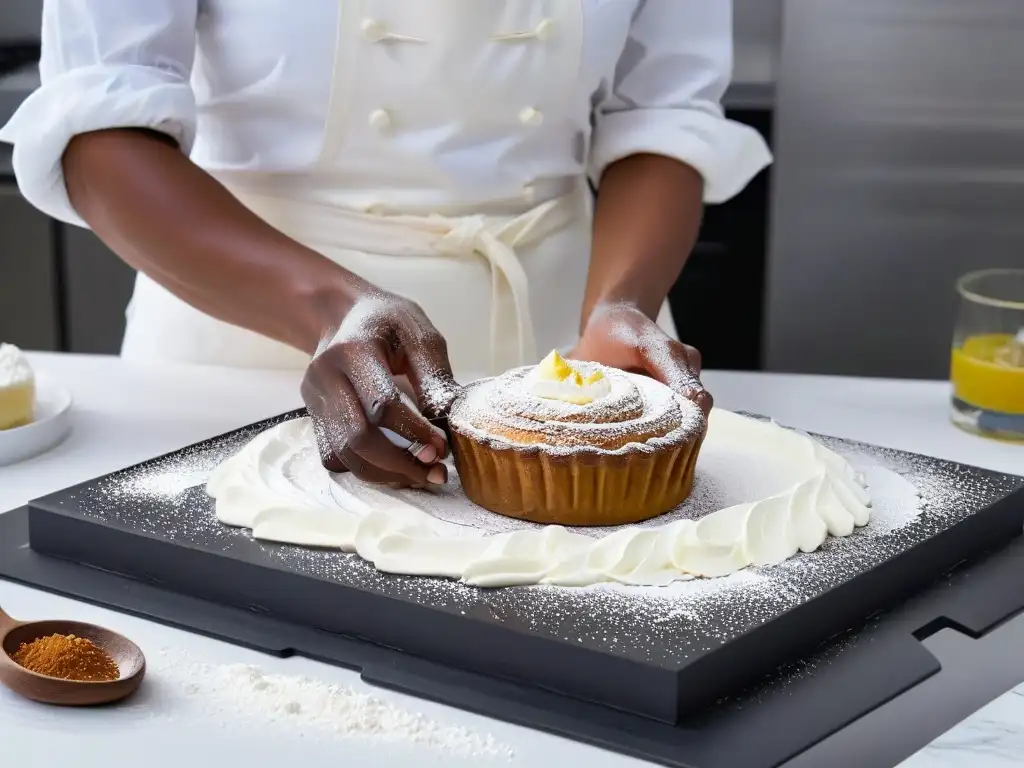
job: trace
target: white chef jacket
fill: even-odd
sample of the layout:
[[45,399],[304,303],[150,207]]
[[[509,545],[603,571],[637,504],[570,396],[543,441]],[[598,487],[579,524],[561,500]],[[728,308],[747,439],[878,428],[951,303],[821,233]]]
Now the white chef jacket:
[[[368,215],[516,216],[571,194],[587,176],[596,181],[611,162],[642,151],[680,159],[703,174],[707,202],[728,200],[771,160],[757,132],[724,118],[720,102],[731,75],[731,1],[719,0],[299,0],[45,0],[42,33],[41,85],[0,132],[0,139],[14,144],[14,170],[24,196],[44,212],[69,223],[84,224],[68,202],[60,162],[68,141],[78,133],[116,127],[144,127],[170,134],[191,158],[245,198],[246,188],[297,205],[331,206]],[[554,302],[568,305],[577,318],[585,279],[586,251],[546,257],[575,260],[573,270],[542,270],[544,282],[570,281],[556,297],[526,269],[535,314]],[[589,250],[589,223],[580,221],[576,245]],[[366,243],[340,243],[339,249],[367,253]],[[293,216],[280,216],[284,229]]]

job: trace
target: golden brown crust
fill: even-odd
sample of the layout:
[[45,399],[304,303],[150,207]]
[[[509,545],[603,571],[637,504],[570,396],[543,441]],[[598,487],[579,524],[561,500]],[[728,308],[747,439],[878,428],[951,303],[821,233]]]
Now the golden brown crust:
[[560,455],[510,446],[500,450],[453,429],[453,447],[460,478],[467,497],[475,503],[493,512],[538,523],[572,526],[611,526],[639,522],[662,514],[681,504],[691,493],[697,457],[705,433],[694,436],[693,442],[662,451],[619,454]]
[[[519,429],[504,423],[481,417],[474,421],[477,428],[500,440],[524,445],[549,443],[553,436],[534,430]],[[590,436],[587,444],[594,448],[608,450],[616,450],[633,443],[645,443],[653,438],[663,436],[666,432],[661,428],[625,433],[614,432]]]
[[543,418],[538,416],[548,405],[523,403],[502,384],[514,383],[520,372],[514,371],[505,376],[473,385],[453,407],[449,421],[454,456],[464,491],[471,501],[493,512],[533,522],[571,526],[610,526],[637,522],[663,514],[681,504],[691,492],[697,458],[708,424],[696,408],[678,399],[657,382],[642,381],[639,412],[630,404],[621,422],[602,417],[587,425],[573,410],[560,406]]

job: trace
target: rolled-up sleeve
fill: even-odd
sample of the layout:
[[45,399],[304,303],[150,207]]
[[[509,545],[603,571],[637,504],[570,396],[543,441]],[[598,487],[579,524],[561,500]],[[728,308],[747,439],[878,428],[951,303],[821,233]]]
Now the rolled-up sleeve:
[[695,168],[704,178],[706,202],[722,202],[737,194],[773,159],[763,137],[750,127],[725,119],[721,101],[732,75],[732,0],[642,0],[633,20],[628,40],[617,66],[613,81],[595,105],[594,128],[589,171],[596,184],[609,164],[633,154],[648,153],[672,157]]
[[6,126],[0,129],[0,140],[14,144],[13,163],[18,184],[27,200],[44,212],[66,222],[84,225],[69,202],[62,171],[62,157],[70,140],[81,133],[114,128],[147,128],[167,134],[187,153],[191,151],[196,125],[196,106],[189,80],[194,59],[198,0],[44,0],[42,34],[41,87],[29,96]]

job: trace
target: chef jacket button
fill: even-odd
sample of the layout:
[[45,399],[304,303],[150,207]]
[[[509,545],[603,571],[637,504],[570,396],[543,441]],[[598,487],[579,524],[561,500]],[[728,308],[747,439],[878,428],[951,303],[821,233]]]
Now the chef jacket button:
[[554,21],[549,18],[544,18],[537,26],[534,33],[537,39],[543,41],[549,40],[554,30]]
[[522,124],[532,126],[539,126],[543,121],[543,114],[537,109],[530,107],[526,107],[519,112],[519,119]]
[[368,119],[370,126],[380,131],[384,131],[391,127],[392,121],[390,114],[385,109],[376,109],[370,113]]
[[372,42],[381,42],[387,35],[387,27],[381,22],[375,19],[367,18],[362,21],[361,25],[361,29],[365,37]]
[[528,203],[533,203],[536,201],[537,195],[536,187],[530,183],[522,187],[522,195],[524,200]]

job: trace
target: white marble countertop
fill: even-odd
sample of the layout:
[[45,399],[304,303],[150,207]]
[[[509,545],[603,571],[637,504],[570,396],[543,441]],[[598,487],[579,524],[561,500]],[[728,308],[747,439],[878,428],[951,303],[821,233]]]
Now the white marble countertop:
[[[0,737],[6,762],[32,756],[32,768],[72,764],[84,768],[171,767],[202,756],[201,765],[230,761],[263,766],[285,760],[309,768],[343,765],[406,766],[449,764],[506,764],[505,760],[460,759],[448,751],[402,741],[382,745],[379,741],[299,733],[241,712],[204,713],[181,691],[174,670],[157,662],[140,694],[127,706],[104,712],[59,710],[30,705],[0,690]],[[42,457],[0,470],[0,511],[22,506],[28,500],[299,406],[296,374],[167,367],[134,367],[114,358],[36,354],[32,359],[38,369],[55,377],[75,393],[74,430],[66,443]],[[708,372],[705,377],[719,407],[765,413],[791,426],[927,454],[1007,472],[1024,472],[1024,448],[985,441],[957,431],[947,419],[948,388],[944,383]],[[354,672],[299,658],[278,659],[113,612],[0,581],[0,604],[14,616],[74,618],[102,624],[129,635],[157,660],[162,649],[182,650],[201,663],[254,663],[274,674],[303,675],[359,690],[369,690]],[[626,768],[644,763],[566,740],[394,693],[374,691],[382,700],[440,723],[469,729],[475,734],[489,734],[515,752],[511,765],[586,764],[592,768]],[[1011,695],[981,712],[905,764],[911,768],[965,764],[948,760],[967,754],[972,766],[1017,764],[1024,735],[1024,695]],[[1024,672],[978,703],[983,704],[1024,678]],[[828,764],[882,765],[868,762],[841,763],[829,758]],[[856,743],[844,747],[848,756],[859,749]]]
[[919,752],[899,765],[898,768],[1017,768],[1024,763],[1024,684],[1007,692],[944,734]]

